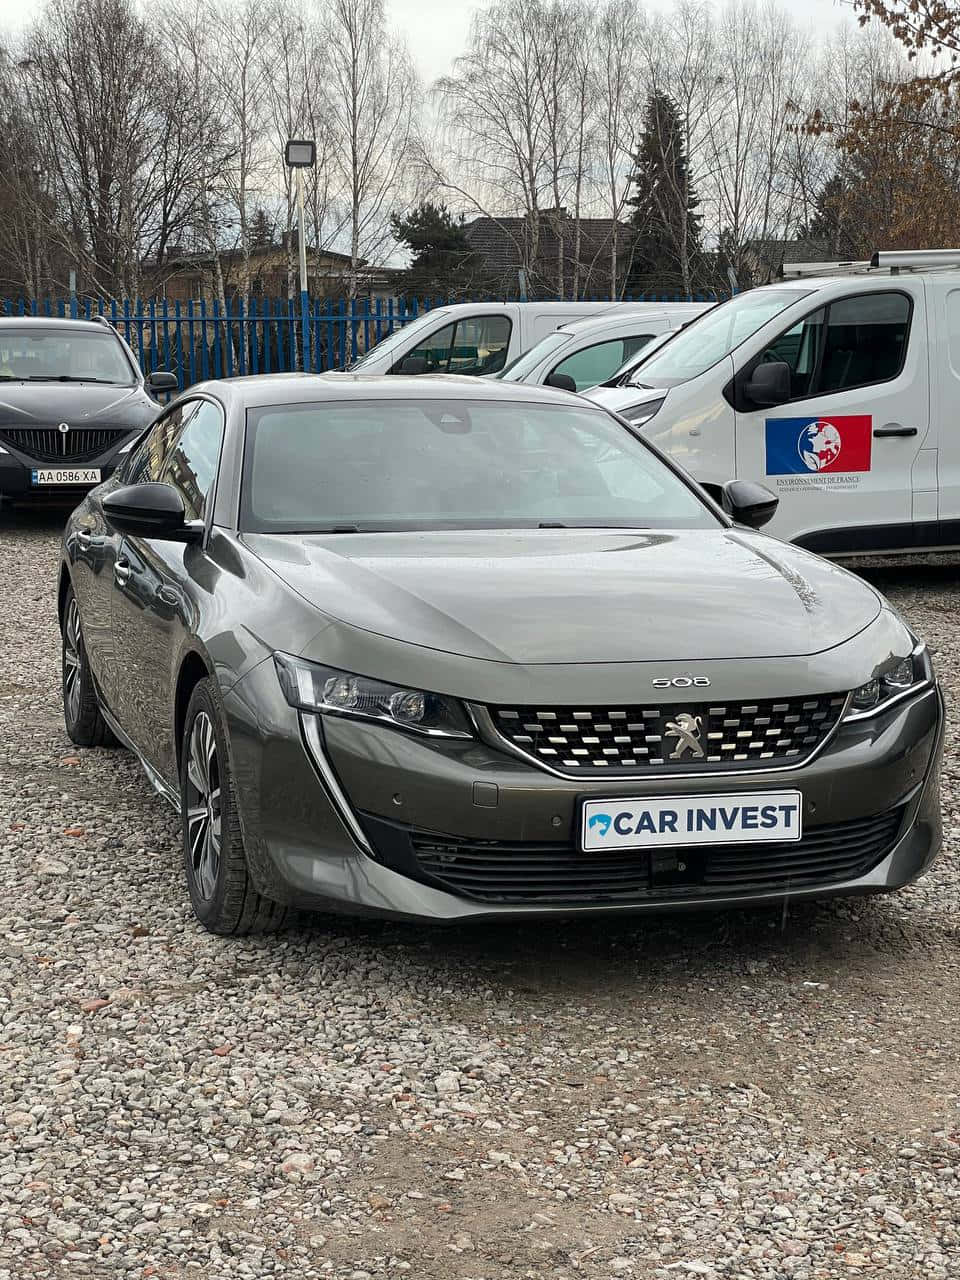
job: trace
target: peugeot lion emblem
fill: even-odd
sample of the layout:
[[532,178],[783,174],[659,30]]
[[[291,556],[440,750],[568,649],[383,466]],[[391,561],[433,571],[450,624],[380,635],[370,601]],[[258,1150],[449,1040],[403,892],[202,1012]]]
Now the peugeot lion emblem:
[[694,758],[704,758],[704,751],[699,740],[701,731],[701,717],[692,715],[688,713],[680,713],[674,721],[667,721],[665,737],[678,739],[677,745],[670,755],[669,759],[681,759],[686,751],[691,752]]
[[61,436],[62,440],[62,450],[63,454],[67,454],[67,437],[70,431],[70,427],[68,423],[62,422],[58,424],[57,429]]

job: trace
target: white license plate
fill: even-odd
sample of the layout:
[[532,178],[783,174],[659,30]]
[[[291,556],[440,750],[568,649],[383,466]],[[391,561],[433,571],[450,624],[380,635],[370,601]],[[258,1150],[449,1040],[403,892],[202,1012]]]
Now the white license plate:
[[77,469],[58,468],[54,469],[32,469],[32,482],[33,486],[79,484],[94,485],[99,484],[101,477],[100,469]]
[[802,796],[797,790],[779,793],[739,793],[697,796],[590,800],[582,802],[581,847],[584,852],[623,849],[672,848],[733,843],[756,843],[800,840],[802,833]]

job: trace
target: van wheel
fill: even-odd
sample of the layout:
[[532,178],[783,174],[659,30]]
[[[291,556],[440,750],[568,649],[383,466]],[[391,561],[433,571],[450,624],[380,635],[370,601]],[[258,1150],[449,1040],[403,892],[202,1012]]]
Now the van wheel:
[[72,586],[68,587],[65,600],[62,627],[62,659],[61,664],[65,727],[71,741],[82,747],[111,747],[119,745],[114,735],[107,725],[100,710],[84,644],[78,607]]
[[205,678],[194,687],[186,712],[181,751],[181,796],[183,856],[190,899],[197,919],[210,932],[222,935],[238,935],[275,930],[284,924],[287,908],[258,894],[250,878],[237,812],[236,791],[229,760],[219,701],[213,679]]

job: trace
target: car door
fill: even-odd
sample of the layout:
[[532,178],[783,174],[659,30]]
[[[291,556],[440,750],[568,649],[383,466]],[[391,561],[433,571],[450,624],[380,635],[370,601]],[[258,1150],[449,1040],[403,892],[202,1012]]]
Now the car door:
[[121,485],[156,479],[173,438],[182,427],[184,406],[178,406],[157,420],[131,458],[108,482],[91,491],[74,518],[68,546],[72,577],[80,611],[86,652],[102,698],[109,709],[114,710],[116,700],[117,648],[113,628],[113,596],[121,537],[104,516],[101,498]]
[[[769,531],[819,550],[838,551],[901,546],[914,537],[914,468],[928,433],[930,418],[926,320],[922,280],[899,280],[881,288],[847,292],[824,301],[741,364],[736,379],[736,472],[739,477],[763,480],[779,495],[779,507]],[[754,369],[763,362],[784,362],[790,370],[790,398],[773,408],[755,408],[744,400],[743,385]]]
[[71,581],[79,610],[85,651],[95,682],[107,707],[112,706],[114,679],[114,651],[111,620],[113,572],[120,536],[105,522],[99,490],[95,488],[84,500],[72,517],[67,546]]
[[[117,716],[136,747],[169,781],[175,778],[173,732],[173,698],[175,674],[185,639],[195,627],[195,593],[205,581],[206,545],[125,535],[118,550],[113,597],[113,627],[118,656],[116,688]],[[183,501],[187,520],[206,520],[210,512],[224,429],[223,411],[214,401],[202,400],[194,402],[164,459],[157,479],[177,489]]]

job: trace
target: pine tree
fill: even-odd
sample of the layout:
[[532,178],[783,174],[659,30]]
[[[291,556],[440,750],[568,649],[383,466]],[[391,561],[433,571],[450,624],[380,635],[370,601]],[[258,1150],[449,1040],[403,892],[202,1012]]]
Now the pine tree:
[[409,298],[473,296],[483,288],[481,263],[471,248],[463,229],[463,219],[454,218],[445,205],[424,201],[406,215],[392,214],[391,227],[394,238],[409,249],[412,259],[401,286],[403,293]]
[[267,248],[272,247],[274,238],[274,229],[272,221],[263,207],[257,207],[250,222],[250,244],[252,248]]
[[628,203],[634,208],[631,220],[637,231],[627,293],[691,293],[702,283],[703,263],[699,201],[691,182],[680,117],[672,99],[657,90],[649,95],[644,113],[643,128],[631,178],[634,193]]

